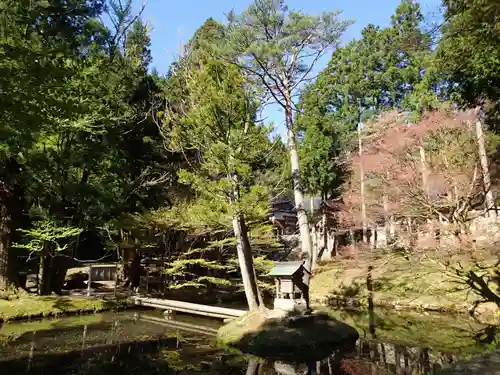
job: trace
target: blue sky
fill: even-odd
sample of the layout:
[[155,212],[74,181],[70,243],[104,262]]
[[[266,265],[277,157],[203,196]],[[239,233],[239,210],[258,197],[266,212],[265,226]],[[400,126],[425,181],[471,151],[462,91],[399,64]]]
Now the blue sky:
[[[187,42],[195,31],[210,17],[223,22],[225,18],[224,14],[234,8],[238,13],[246,8],[251,1],[246,0],[148,0],[142,18],[149,23],[152,28],[151,39],[152,43],[153,65],[160,73],[167,73],[170,64],[177,56],[181,42]],[[343,11],[341,18],[356,21],[347,31],[343,38],[344,42],[359,37],[361,30],[369,23],[386,27],[390,21],[390,17],[401,0],[288,0],[287,3],[290,8],[302,10],[307,13],[314,14],[329,10],[338,9]],[[271,108],[266,111],[267,120],[275,123],[279,129],[278,133],[282,133],[282,114],[275,108]],[[441,0],[420,0],[424,15],[436,13]],[[325,58],[316,69],[320,71],[329,60]],[[140,7],[144,0],[134,0],[136,7]]]

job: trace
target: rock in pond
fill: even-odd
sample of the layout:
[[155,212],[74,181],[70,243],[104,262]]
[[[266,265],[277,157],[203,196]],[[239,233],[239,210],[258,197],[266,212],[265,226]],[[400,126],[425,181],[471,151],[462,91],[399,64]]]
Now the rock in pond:
[[356,329],[323,313],[301,314],[293,313],[280,317],[273,317],[271,312],[262,310],[253,312],[232,321],[219,329],[218,338],[219,343],[234,347],[245,353],[269,359],[293,362],[304,362],[321,359],[329,355],[336,350],[352,351],[359,336]]

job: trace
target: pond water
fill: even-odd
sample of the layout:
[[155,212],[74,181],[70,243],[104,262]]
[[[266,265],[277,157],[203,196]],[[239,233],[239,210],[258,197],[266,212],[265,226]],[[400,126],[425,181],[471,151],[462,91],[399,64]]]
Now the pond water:
[[196,318],[180,314],[171,320],[166,320],[160,312],[142,310],[18,323],[9,323],[0,327],[0,374],[80,375],[181,374],[237,375],[312,374],[344,375],[426,374],[438,371],[450,363],[495,347],[499,344],[496,327],[479,325],[468,319],[442,315],[368,313],[355,311],[337,311],[333,313],[341,320],[357,328],[360,334],[355,351],[350,353],[335,353],[314,363],[301,364],[299,357],[296,364],[273,362],[246,356],[236,352],[219,348],[215,344],[215,332],[221,323],[217,320]]

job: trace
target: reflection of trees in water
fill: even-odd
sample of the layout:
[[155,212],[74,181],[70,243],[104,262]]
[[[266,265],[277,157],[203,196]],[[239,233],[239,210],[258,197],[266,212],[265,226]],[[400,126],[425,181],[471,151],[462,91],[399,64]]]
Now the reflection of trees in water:
[[456,356],[450,354],[440,353],[433,353],[427,348],[411,347],[374,341],[359,340],[358,347],[357,357],[363,359],[367,359],[371,362],[386,370],[380,373],[414,375],[426,374],[432,371],[436,371],[456,360]]
[[[42,332],[27,332],[11,341],[10,349],[0,347],[0,374],[51,374],[57,369],[57,375],[92,375],[96,374],[125,375],[185,375],[196,374],[219,375],[291,375],[296,374],[321,375],[421,375],[439,370],[457,359],[456,355],[432,351],[426,348],[383,342],[377,339],[375,324],[371,324],[365,338],[359,339],[354,347],[347,349],[343,352],[337,351],[328,358],[310,364],[294,365],[278,362],[272,363],[254,360],[249,361],[245,358],[213,347],[210,341],[198,335],[190,336],[181,335],[176,331],[162,332],[163,338],[145,335],[137,336],[137,328],[144,334],[147,326],[138,325],[132,330],[133,321],[108,324],[104,330],[92,324]],[[497,327],[489,326],[478,332],[464,332],[479,343],[494,345],[497,341]],[[158,326],[148,328],[159,333]]]
[[[64,331],[27,332],[21,336],[14,339],[8,344],[0,348],[0,374],[24,374],[28,375],[51,374],[56,371],[58,375],[92,375],[96,374],[125,375],[153,375],[160,374],[167,375],[190,374],[244,374],[247,366],[247,360],[237,355],[224,354],[222,350],[211,347],[205,337],[185,336],[176,331],[162,332],[163,338],[156,336],[133,335],[123,330],[134,323],[130,321],[123,327],[118,322],[110,324],[106,328],[89,325],[68,328],[66,336]],[[152,326],[159,332],[159,326]]]
[[305,371],[303,366],[281,364],[277,367],[275,363],[276,374],[281,375],[303,374],[334,375],[422,375],[437,371],[457,360],[456,355],[443,353],[435,353],[426,348],[411,347],[400,345],[360,339],[354,351],[341,352],[337,351],[329,357],[308,366]]
[[232,355],[221,356],[219,351],[211,349],[195,348],[192,353],[189,348],[185,348],[174,337],[164,340],[104,345],[97,348],[84,348],[62,354],[49,354],[35,355],[31,358],[24,358],[6,362],[0,362],[0,374],[50,374],[57,369],[57,375],[92,375],[96,374],[125,375],[146,375],[211,374],[215,375],[224,374],[244,374],[246,370],[246,360],[238,356]]

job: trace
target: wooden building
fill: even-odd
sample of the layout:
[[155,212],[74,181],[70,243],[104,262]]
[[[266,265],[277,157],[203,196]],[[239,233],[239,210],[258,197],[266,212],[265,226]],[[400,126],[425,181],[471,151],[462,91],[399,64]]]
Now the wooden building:
[[306,308],[306,303],[302,289],[304,273],[308,271],[304,268],[303,261],[297,261],[293,262],[276,262],[271,270],[267,275],[275,279],[276,293],[274,303],[274,309],[278,309],[287,311],[296,310],[302,310]]

